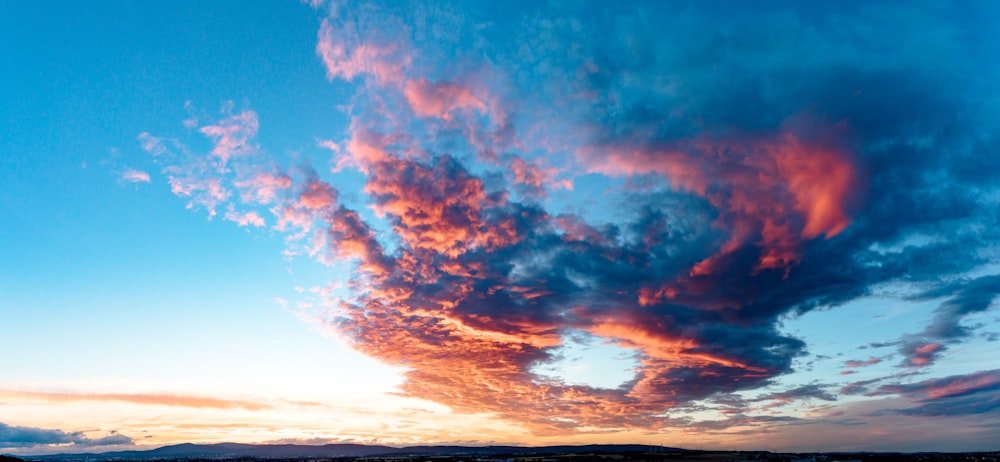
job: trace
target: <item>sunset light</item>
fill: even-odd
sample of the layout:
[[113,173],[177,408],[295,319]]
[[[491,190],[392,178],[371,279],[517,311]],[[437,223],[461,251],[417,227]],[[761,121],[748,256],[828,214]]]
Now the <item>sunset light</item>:
[[625,444],[713,450],[824,451],[1000,451],[1000,2],[590,1],[146,1],[48,2],[0,1],[0,453],[20,456],[150,449],[181,443],[521,446]]

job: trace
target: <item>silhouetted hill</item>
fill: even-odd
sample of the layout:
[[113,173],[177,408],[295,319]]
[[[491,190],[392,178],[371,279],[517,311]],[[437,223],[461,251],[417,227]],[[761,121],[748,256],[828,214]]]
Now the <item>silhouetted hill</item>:
[[196,444],[186,443],[141,451],[122,451],[91,454],[59,454],[39,456],[26,456],[26,460],[51,461],[127,460],[202,459],[258,458],[263,459],[320,458],[389,456],[417,455],[422,456],[451,456],[464,455],[487,456],[522,454],[562,454],[575,453],[579,454],[600,452],[611,453],[670,450],[674,449],[643,445],[600,445],[532,447],[500,446],[469,447],[465,446],[416,446],[399,448],[386,446],[353,444],[331,444],[318,446],[286,444],[244,444],[238,443]]
[[23,459],[18,458],[16,457],[5,455],[0,455],[0,462],[24,462]]

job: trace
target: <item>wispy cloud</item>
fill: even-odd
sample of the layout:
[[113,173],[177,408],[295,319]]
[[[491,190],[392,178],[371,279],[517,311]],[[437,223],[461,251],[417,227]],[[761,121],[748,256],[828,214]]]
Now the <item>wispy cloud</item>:
[[244,111],[221,120],[215,125],[202,126],[199,131],[212,139],[215,145],[210,154],[217,159],[217,167],[220,171],[224,171],[228,162],[231,158],[252,152],[255,148],[251,142],[258,132],[259,124],[256,113],[252,111]]
[[948,344],[957,344],[971,337],[976,328],[963,325],[962,321],[969,316],[986,311],[995,305],[993,301],[1000,295],[1000,275],[988,275],[969,280],[961,280],[929,290],[914,298],[920,300],[931,300],[943,297],[949,297],[940,304],[934,312],[935,316],[923,332],[908,335],[904,337],[900,344],[900,352],[904,358],[903,366],[926,366],[931,364],[945,352]]
[[1000,412],[1000,370],[989,370],[963,375],[957,375],[905,384],[901,383],[882,385],[870,394],[875,395],[899,394],[911,399],[915,405],[911,407],[891,409],[882,412],[922,416],[959,416]]
[[148,405],[177,406],[185,407],[202,408],[232,409],[237,408],[256,410],[271,408],[269,404],[259,402],[240,400],[233,400],[187,395],[161,394],[71,393],[8,390],[0,390],[0,397],[22,400],[33,400],[49,402],[99,401],[114,401]]

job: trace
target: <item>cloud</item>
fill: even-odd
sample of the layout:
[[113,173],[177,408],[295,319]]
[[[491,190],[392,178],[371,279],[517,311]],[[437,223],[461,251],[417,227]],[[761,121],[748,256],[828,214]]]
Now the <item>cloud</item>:
[[[226,102],[222,108],[223,116],[220,120],[200,127],[198,131],[212,142],[212,149],[205,155],[195,152],[177,139],[157,137],[144,132],[138,138],[142,149],[152,155],[154,161],[161,166],[172,193],[187,200],[187,208],[203,208],[213,218],[221,206],[227,209],[224,218],[242,225],[264,226],[264,220],[257,211],[238,209],[230,200],[236,194],[243,202],[251,205],[271,202],[276,194],[291,185],[287,177],[256,165],[254,155],[259,154],[255,139],[259,126],[257,113],[249,109],[233,114],[233,102]],[[137,172],[126,177],[129,181],[149,181],[149,175],[144,172]],[[190,112],[191,104],[186,102],[185,106]],[[196,119],[188,120],[197,124]]]
[[917,367],[930,365],[946,351],[948,344],[960,343],[973,335],[974,327],[962,325],[962,321],[969,316],[986,311],[994,306],[993,300],[1000,296],[1000,275],[985,275],[971,280],[961,279],[924,292],[913,298],[917,300],[932,300],[943,297],[949,297],[935,309],[933,319],[923,332],[904,336],[899,347],[904,359],[903,365]]
[[[373,20],[377,17],[373,5],[368,5],[364,8],[356,9],[344,7],[339,16],[340,22],[336,24],[325,18],[319,28],[316,50],[327,70],[327,75],[331,80],[339,78],[350,81],[359,76],[371,76],[378,85],[392,85],[401,86],[404,78],[404,70],[410,66],[411,58],[403,47],[401,41],[385,37],[405,30],[406,26],[400,22],[378,23]],[[352,18],[353,14],[357,14],[357,18]]]
[[710,140],[668,144],[661,146],[627,146],[618,141],[584,150],[581,158],[593,171],[629,175],[653,173],[665,176],[676,189],[705,197],[720,213],[714,225],[731,231],[731,236],[718,253],[696,264],[691,271],[692,276],[710,274],[733,252],[750,244],[761,249],[755,270],[788,268],[799,261],[803,242],[818,237],[830,238],[845,230],[851,221],[847,211],[854,197],[860,194],[856,169],[850,153],[822,141],[805,142],[793,133],[787,133],[772,139],[749,139],[718,142]]
[[270,405],[251,401],[231,400],[185,395],[157,394],[62,393],[38,392],[11,390],[0,390],[0,396],[22,399],[52,402],[97,401],[115,401],[148,405],[177,406],[185,407],[202,408],[230,409],[239,408],[251,410],[258,410],[271,407]]
[[406,81],[404,92],[407,100],[417,116],[422,117],[436,117],[449,120],[454,111],[466,110],[486,111],[486,105],[467,88],[457,84],[446,82],[433,83],[423,79]]
[[966,396],[972,394],[1000,389],[1000,370],[981,371],[966,375],[958,375],[926,380],[911,384],[901,384],[885,385],[876,390],[875,394],[897,393],[919,398],[925,400],[935,400],[947,398]]
[[153,136],[146,132],[144,132],[139,134],[137,138],[141,145],[142,149],[155,156],[165,153],[167,150],[160,138]]
[[856,368],[865,367],[881,363],[884,358],[872,357],[866,360],[848,360],[844,362],[844,367],[851,368]]
[[121,179],[124,181],[134,183],[149,183],[151,182],[149,174],[147,172],[131,169],[126,169],[121,175]]
[[265,221],[256,211],[251,211],[243,213],[239,213],[234,210],[230,210],[223,216],[226,220],[234,222],[241,226],[248,226],[261,227],[265,226]]
[[[536,88],[550,90],[545,78],[569,83],[533,101],[516,101],[538,118],[516,119],[524,127],[548,123],[577,125],[567,147],[586,172],[629,178],[652,175],[666,180],[666,189],[630,196],[631,220],[606,225],[511,198],[504,186],[493,188],[450,154],[422,155],[437,146],[399,121],[399,111],[384,119],[355,119],[351,140],[376,137],[394,141],[348,150],[366,176],[373,209],[387,218],[400,242],[384,277],[368,279],[360,296],[345,302],[336,324],[362,352],[412,369],[403,391],[460,409],[492,412],[557,432],[568,426],[656,425],[658,412],[714,393],[754,388],[791,371],[791,359],[805,351],[803,342],[778,332],[779,316],[847,302],[896,280],[933,285],[945,275],[958,275],[980,263],[979,251],[953,244],[952,232],[969,237],[965,242],[988,246],[989,239],[970,223],[990,221],[987,203],[975,198],[983,183],[966,182],[950,162],[974,155],[961,148],[959,132],[935,131],[931,151],[914,144],[913,125],[935,127],[943,107],[976,106],[974,95],[933,91],[956,76],[936,73],[937,85],[909,78],[906,70],[919,67],[916,61],[881,62],[837,37],[845,31],[804,32],[814,26],[797,17],[762,17],[780,35],[808,37],[804,42],[770,43],[750,21],[731,24],[733,35],[714,39],[687,22],[682,40],[662,40],[663,25],[644,24],[641,17],[625,14],[615,20],[633,26],[628,43],[587,41],[579,23],[539,24],[553,43],[583,42],[566,56],[533,56],[551,71]],[[639,352],[640,366],[633,380],[617,391],[539,382],[529,367],[546,360],[567,330],[580,330]],[[446,117],[462,89],[438,86],[408,68],[406,102],[420,116]],[[872,245],[893,246],[917,231],[939,237],[928,244],[884,253]],[[674,68],[678,90],[660,93],[650,79],[659,78]],[[929,197],[943,219],[929,221],[915,198]],[[719,56],[723,71],[708,72],[697,56]],[[684,19],[698,25],[711,19],[697,11]],[[882,110],[888,98],[906,105],[890,113]],[[949,260],[916,267],[935,253]],[[736,43],[750,44],[737,55],[726,48]],[[513,76],[534,64],[529,61],[509,71]],[[379,111],[405,110],[380,101]],[[931,345],[914,349],[933,355]],[[684,223],[708,223],[702,229]]]
[[116,433],[108,436],[97,438],[89,438],[82,432],[72,432],[68,433],[61,430],[19,426],[13,426],[0,422],[0,448],[32,448],[40,446],[61,446],[65,445],[84,446],[97,446],[130,445],[134,443],[132,439],[124,435]]
[[251,153],[256,148],[250,141],[255,137],[259,127],[257,115],[254,111],[245,111],[219,121],[217,125],[202,126],[199,131],[214,141],[215,145],[210,154],[217,159],[216,165],[220,171],[224,171],[229,160],[234,157]]
[[[401,393],[445,404],[458,411],[496,414],[541,435],[570,433],[581,428],[667,428],[671,412],[710,398],[773,385],[807,349],[806,341],[783,331],[782,320],[820,308],[828,309],[905,285],[912,299],[945,299],[925,333],[892,340],[910,365],[927,366],[970,333],[967,317],[990,308],[997,276],[970,277],[970,272],[997,264],[996,179],[981,172],[1000,169],[994,150],[1000,130],[983,101],[996,90],[982,84],[970,85],[960,68],[995,75],[960,36],[931,26],[952,20],[923,9],[901,17],[878,7],[862,12],[838,9],[819,16],[807,5],[781,12],[749,10],[745,16],[655,2],[594,15],[536,5],[488,32],[474,16],[440,17],[417,6],[389,9],[366,4],[338,7],[320,24],[316,49],[330,79],[344,80],[354,92],[345,111],[351,122],[342,135],[319,143],[333,152],[334,173],[360,174],[366,210],[356,210],[342,184],[306,166],[286,170],[266,162],[248,165],[258,118],[246,110],[200,130],[215,143],[212,151],[165,167],[172,190],[210,211],[232,205],[233,221],[270,212],[295,249],[326,264],[354,267],[345,295],[324,300],[315,316],[364,354],[407,369]],[[615,390],[569,384],[531,372],[555,359],[564,338],[583,333],[635,352],[639,364],[632,379]],[[812,384],[765,396],[776,404],[803,399],[836,400],[828,385]],[[600,199],[568,206],[577,180],[600,183]],[[860,381],[844,385],[840,394],[869,393],[880,381]],[[743,415],[713,423],[719,427],[751,425],[757,417]],[[962,66],[926,66],[930,55]],[[844,362],[851,369],[879,362],[874,358]],[[139,139],[146,151],[158,152],[150,134]],[[483,44],[481,33],[504,38]]]
[[911,399],[915,405],[911,407],[892,409],[884,412],[923,416],[955,416],[994,413],[1000,409],[1000,370],[987,370],[964,375],[957,375],[927,380],[909,384],[889,384],[881,386],[870,394],[874,395],[899,394]]
[[764,401],[773,400],[783,404],[787,404],[797,400],[808,399],[817,399],[825,401],[836,401],[837,399],[835,395],[827,391],[827,386],[815,384],[809,384],[787,390],[786,391],[773,393],[762,396],[759,400]]
[[241,192],[241,198],[244,203],[267,204],[273,203],[277,198],[277,194],[283,190],[289,189],[292,185],[292,178],[286,174],[280,173],[260,172],[245,180],[238,180],[234,184]]

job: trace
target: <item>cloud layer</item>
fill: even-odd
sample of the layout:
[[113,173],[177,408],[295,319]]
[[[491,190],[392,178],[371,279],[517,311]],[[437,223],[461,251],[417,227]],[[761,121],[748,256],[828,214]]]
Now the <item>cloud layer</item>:
[[[793,371],[794,360],[807,354],[806,341],[781,331],[782,319],[820,308],[830,309],[872,294],[942,302],[931,325],[922,333],[891,338],[907,368],[927,367],[978,329],[962,321],[993,308],[997,292],[998,182],[988,171],[1000,171],[998,127],[988,102],[997,92],[986,83],[999,74],[959,32],[959,11],[884,7],[819,11],[807,6],[721,15],[709,7],[653,3],[595,14],[581,6],[539,7],[515,16],[417,4],[392,8],[373,5],[322,6],[316,51],[329,79],[354,86],[345,133],[326,134],[319,144],[331,157],[332,172],[280,167],[254,144],[259,122],[253,110],[230,111],[221,121],[197,129],[214,145],[205,156],[196,155],[180,142],[142,134],[139,143],[160,163],[173,192],[213,216],[225,206],[225,220],[286,232],[293,251],[355,269],[347,292],[329,296],[319,317],[355,348],[371,357],[407,368],[402,393],[443,403],[458,411],[494,413],[544,435],[607,427],[663,428],[678,424],[669,414],[706,400],[767,386]],[[534,366],[552,362],[566,337],[583,333],[636,352],[639,364],[633,379],[615,390],[570,384],[533,373]],[[811,384],[764,396],[773,408],[798,400],[835,401],[830,385]],[[877,388],[877,394],[965,388],[969,381]],[[594,177],[608,190],[593,207],[573,200]],[[874,357],[842,363],[851,370],[883,361]],[[966,412],[986,412],[996,407],[977,400]],[[969,376],[974,385],[991,381],[992,372]],[[356,188],[342,175],[346,170],[362,178]],[[946,413],[927,404],[925,415]],[[363,194],[361,206],[345,195]]]

